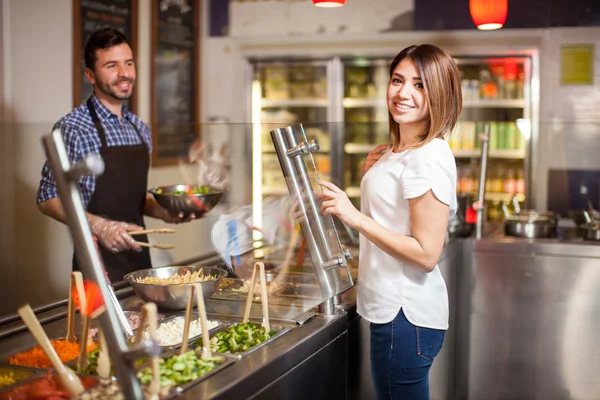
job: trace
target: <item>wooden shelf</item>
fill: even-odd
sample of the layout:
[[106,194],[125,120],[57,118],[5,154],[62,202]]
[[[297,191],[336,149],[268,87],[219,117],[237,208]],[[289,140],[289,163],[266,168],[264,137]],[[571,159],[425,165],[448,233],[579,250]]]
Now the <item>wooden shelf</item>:
[[375,108],[386,107],[386,101],[383,99],[358,98],[343,98],[342,104],[344,108]]
[[356,198],[360,197],[360,187],[354,186],[349,186],[351,187],[347,187],[345,190],[346,193],[349,198]]
[[[522,150],[489,150],[489,158],[506,159],[526,159],[526,153]],[[456,149],[452,151],[456,158],[481,158],[481,149],[468,150]]]
[[524,99],[498,99],[496,100],[492,99],[488,100],[483,99],[481,100],[467,100],[463,101],[463,108],[525,108],[525,103]]
[[[485,194],[485,200],[510,202],[512,200],[513,194],[511,193],[488,192],[487,192]],[[523,194],[517,194],[517,197],[520,203],[524,201],[526,196]],[[477,201],[477,193],[472,193],[474,197],[474,200]]]
[[316,98],[312,99],[310,98],[288,99],[273,99],[261,98],[260,104],[262,108],[295,107],[329,107],[329,101],[326,99]]
[[376,145],[375,144],[363,143],[347,143],[344,145],[344,149],[345,153],[350,154],[365,154],[369,153],[372,149],[376,147]]

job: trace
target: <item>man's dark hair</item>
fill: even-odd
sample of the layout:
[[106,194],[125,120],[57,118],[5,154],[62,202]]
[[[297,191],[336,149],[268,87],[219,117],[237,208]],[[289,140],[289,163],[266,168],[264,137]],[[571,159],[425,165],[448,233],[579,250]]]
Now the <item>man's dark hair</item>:
[[130,45],[125,35],[117,29],[109,27],[105,27],[94,32],[89,38],[86,44],[84,52],[85,66],[93,71],[97,59],[96,56],[96,51],[100,49],[105,50],[124,43]]

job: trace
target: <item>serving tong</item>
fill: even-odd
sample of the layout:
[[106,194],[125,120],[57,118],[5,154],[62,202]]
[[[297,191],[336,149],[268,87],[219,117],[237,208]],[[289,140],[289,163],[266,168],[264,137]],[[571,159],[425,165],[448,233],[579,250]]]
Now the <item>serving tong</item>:
[[266,281],[264,265],[261,261],[254,264],[250,285],[248,291],[242,323],[247,323],[249,320],[253,297],[254,293],[254,289],[256,281],[257,269],[259,270],[261,286],[261,299],[263,318],[262,326],[269,332],[270,330],[268,303],[268,294],[266,285]]
[[[136,235],[151,234],[155,233],[160,234],[172,234],[177,232],[173,229],[167,228],[158,228],[154,229],[148,229],[133,231],[128,232],[129,235],[134,236]],[[167,250],[176,248],[175,246],[170,244],[153,244],[144,242],[136,241],[136,243],[142,247],[154,248],[162,250]]]
[[180,354],[183,354],[188,351],[189,325],[191,321],[194,295],[196,296],[198,312],[201,324],[202,352],[202,358],[207,359],[212,357],[212,353],[210,349],[210,336],[202,287],[200,283],[194,283],[190,288],[190,292],[186,309],[184,325],[184,329]]

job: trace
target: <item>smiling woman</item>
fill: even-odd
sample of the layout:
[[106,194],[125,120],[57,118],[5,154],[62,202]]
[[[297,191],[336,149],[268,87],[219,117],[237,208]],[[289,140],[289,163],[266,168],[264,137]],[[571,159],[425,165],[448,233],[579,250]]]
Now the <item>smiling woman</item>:
[[448,323],[448,296],[445,284],[437,263],[443,249],[449,217],[456,213],[456,164],[451,150],[445,139],[455,128],[462,108],[460,80],[457,66],[448,54],[433,45],[410,46],[399,53],[391,64],[387,96],[390,130],[390,143],[379,145],[370,152],[363,168],[364,174],[361,184],[361,212],[354,207],[343,190],[328,182],[319,182],[324,187],[322,209],[324,215],[336,215],[346,225],[360,232],[359,278],[357,308],[360,315],[371,323],[371,361],[374,386],[378,399],[403,398],[418,400],[429,399],[428,374],[434,359],[442,346]]

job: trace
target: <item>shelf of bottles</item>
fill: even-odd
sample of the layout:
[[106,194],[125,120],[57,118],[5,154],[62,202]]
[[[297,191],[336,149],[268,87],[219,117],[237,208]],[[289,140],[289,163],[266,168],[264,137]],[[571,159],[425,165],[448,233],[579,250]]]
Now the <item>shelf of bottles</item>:
[[[517,126],[517,121],[528,117],[529,113],[525,93],[528,82],[525,72],[526,58],[514,57],[470,58],[456,58],[461,75],[461,87],[463,94],[463,112],[457,128],[448,140],[457,161],[458,180],[457,193],[475,193],[478,187],[481,144],[479,136],[486,122],[490,125],[489,161],[486,185],[486,201],[491,219],[495,218],[495,209],[501,210],[502,203],[508,204],[515,194],[521,203],[526,197],[525,178],[525,161],[527,157],[527,132],[521,132]],[[375,145],[388,142],[388,116],[386,98],[389,59],[343,60],[344,97],[342,102],[346,132],[344,139],[344,168],[343,185],[349,197],[358,206],[360,195],[361,168],[368,153]]]
[[328,99],[328,74],[326,62],[311,61],[307,62],[295,61],[253,62],[253,69],[255,80],[259,83],[260,97],[259,103],[260,121],[262,125],[261,139],[262,155],[262,196],[287,196],[288,192],[270,136],[270,131],[276,127],[283,127],[296,123],[313,123],[305,125],[307,136],[318,140],[321,148],[314,158],[317,169],[325,179],[330,179],[330,140],[324,127],[319,127],[317,123],[325,123],[328,119],[330,103]]
[[512,206],[512,200],[515,195],[519,202],[524,203],[526,196],[526,167],[528,131],[522,132],[517,123],[529,115],[525,94],[527,82],[525,71],[526,58],[503,58],[467,59],[457,60],[461,74],[461,83],[463,95],[463,113],[456,130],[450,138],[449,143],[457,160],[457,193],[477,193],[479,183],[481,145],[479,134],[483,132],[485,123],[489,124],[490,129],[489,150],[489,159],[486,183],[486,207],[488,220],[499,220],[503,219],[502,204]]

